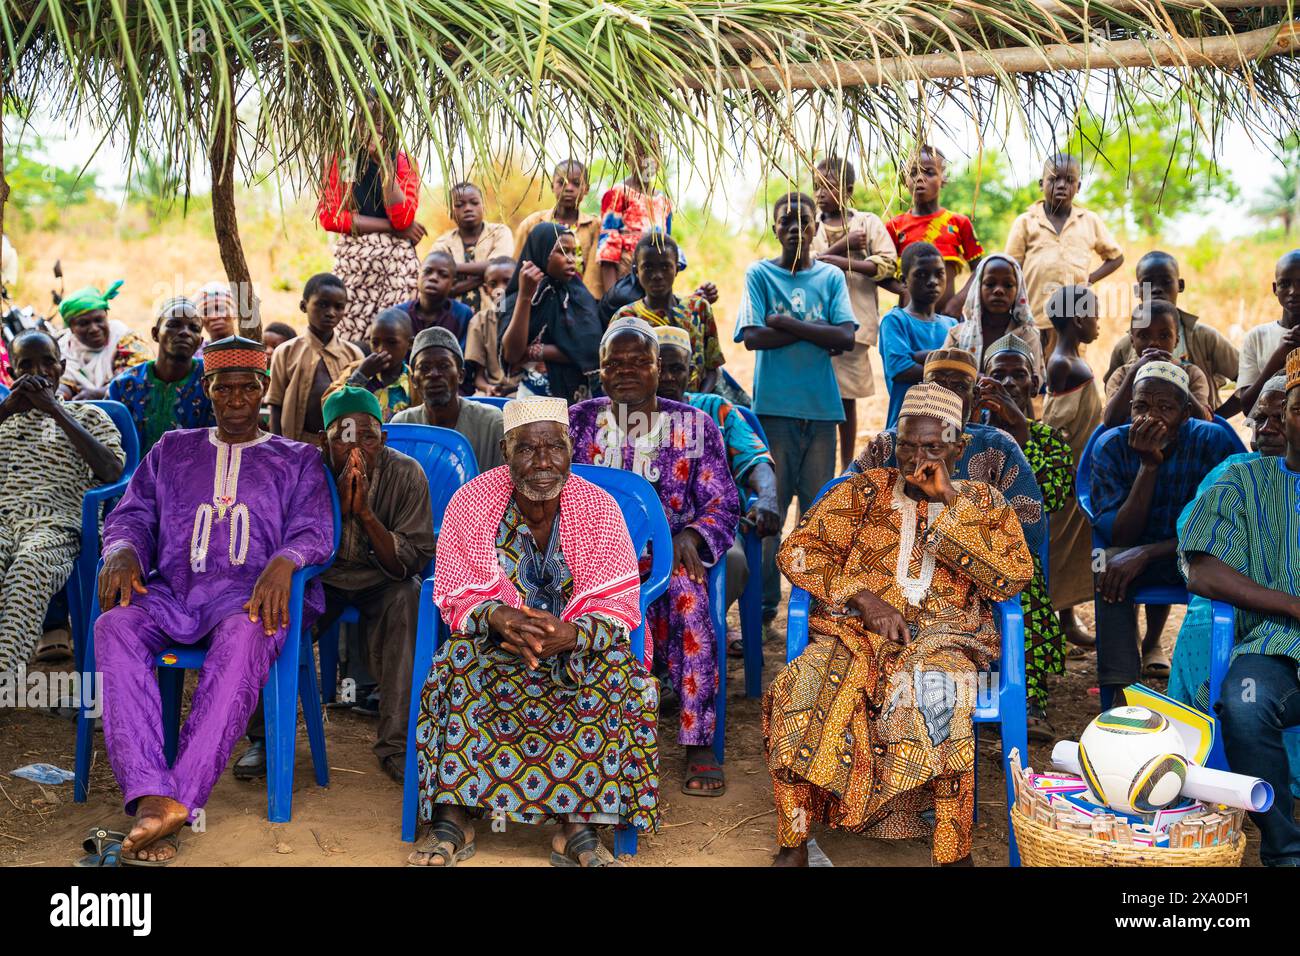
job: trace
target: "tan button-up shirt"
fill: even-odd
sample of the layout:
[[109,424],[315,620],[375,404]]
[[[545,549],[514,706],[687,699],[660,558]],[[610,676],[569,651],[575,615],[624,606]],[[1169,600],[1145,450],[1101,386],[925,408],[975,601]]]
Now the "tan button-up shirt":
[[281,435],[292,440],[301,441],[307,403],[318,363],[323,360],[332,381],[336,380],[352,362],[362,360],[363,354],[359,348],[335,334],[328,345],[321,342],[310,328],[304,333],[278,346],[272,356],[270,385],[266,404],[280,407]]
[[[513,256],[515,251],[514,238],[509,227],[501,223],[485,222],[479,238],[474,247],[474,262],[482,263],[498,256]],[[458,265],[466,262],[464,243],[457,229],[454,228],[440,235],[434,241],[430,251],[444,251],[450,254]]]
[[1091,211],[1074,206],[1059,235],[1047,217],[1043,201],[1039,200],[1013,222],[1004,251],[1020,262],[1027,287],[1029,303],[1037,328],[1043,329],[1052,327],[1044,306],[1056,288],[1067,285],[1085,284],[1093,269],[1093,254],[1103,261],[1121,256],[1122,251],[1100,218]]
[[[832,230],[819,221],[810,249],[814,256],[823,253],[850,232],[861,231],[866,234],[868,243],[865,254],[851,249],[845,254],[845,258],[875,261],[877,268],[876,276],[883,279],[893,277],[898,258],[893,243],[881,219],[873,213],[844,209],[846,225]],[[879,311],[876,278],[848,270],[846,278],[853,313],[858,322],[855,338],[856,343],[874,347],[878,342]]]
[[[600,265],[596,255],[600,229],[600,220],[595,215],[580,213],[574,232],[578,242],[579,270],[583,283],[594,298],[600,299],[603,293]],[[528,235],[537,224],[554,221],[554,209],[545,209],[532,213],[519,223],[514,235],[515,252],[521,252]]]

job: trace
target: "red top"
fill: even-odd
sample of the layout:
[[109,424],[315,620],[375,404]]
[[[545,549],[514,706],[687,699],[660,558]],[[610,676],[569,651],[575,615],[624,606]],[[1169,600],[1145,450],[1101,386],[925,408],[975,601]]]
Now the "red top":
[[[353,213],[350,207],[351,182],[346,184],[342,181],[337,154],[329,162],[326,169],[325,185],[318,208],[318,218],[321,226],[328,231],[346,234],[351,234]],[[399,231],[408,228],[414,221],[418,206],[420,183],[417,171],[406,154],[400,152],[396,154],[395,178],[405,198],[401,203],[385,206],[387,216],[394,229]]]
[[965,216],[942,208],[931,214],[920,216],[907,212],[890,219],[885,225],[897,251],[901,254],[906,246],[919,241],[929,242],[936,246],[944,260],[966,263],[983,255],[984,251],[976,237],[971,220]]

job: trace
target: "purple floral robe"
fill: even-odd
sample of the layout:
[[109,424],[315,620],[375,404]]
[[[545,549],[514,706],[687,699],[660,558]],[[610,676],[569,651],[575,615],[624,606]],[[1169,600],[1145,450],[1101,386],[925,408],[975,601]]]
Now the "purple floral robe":
[[[615,421],[609,398],[596,398],[570,407],[570,425],[574,446],[574,463],[606,465],[640,473],[656,487],[673,535],[692,527],[704,540],[700,558],[710,567],[724,558],[735,537],[741,510],[721,433],[708,414],[689,405],[660,398],[658,422],[653,432],[633,443],[627,439],[628,423]],[[689,747],[713,744],[717,679],[716,635],[709,609],[707,584],[695,584],[680,568],[670,579],[667,591],[649,607],[646,617],[646,657],[667,665],[669,676],[681,702],[678,742]]]

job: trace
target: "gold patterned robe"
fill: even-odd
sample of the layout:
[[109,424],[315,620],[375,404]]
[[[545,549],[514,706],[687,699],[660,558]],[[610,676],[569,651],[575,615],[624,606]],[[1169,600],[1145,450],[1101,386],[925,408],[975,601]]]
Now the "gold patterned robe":
[[[976,700],[976,673],[998,657],[1000,642],[990,603],[1014,597],[1030,582],[1034,567],[1018,518],[999,492],[983,482],[957,481],[954,504],[912,503],[910,512],[898,469],[880,468],[849,476],[806,513],[795,532],[785,540],[776,560],[789,581],[811,593],[810,646],[777,676],[764,697],[762,718],[768,766],[774,781],[780,845],[794,847],[808,838],[808,823],[815,821],[873,837],[902,838],[922,835],[932,830],[921,814],[934,808],[934,861],[944,864],[968,856],[973,815],[974,739],[970,715]],[[843,611],[845,600],[866,589],[901,612],[913,637],[906,646],[879,637]]]

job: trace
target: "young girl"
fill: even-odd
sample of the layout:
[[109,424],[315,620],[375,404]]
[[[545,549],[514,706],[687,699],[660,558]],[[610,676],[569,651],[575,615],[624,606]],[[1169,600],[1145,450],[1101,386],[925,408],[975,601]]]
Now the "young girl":
[[1026,288],[1018,262],[998,253],[982,259],[976,268],[962,310],[963,321],[949,331],[943,346],[961,348],[974,354],[978,366],[983,367],[985,347],[1009,333],[1021,339],[1031,348],[1033,370],[1040,382],[1044,380],[1041,337],[1035,327],[1028,305]]
[[671,235],[672,203],[665,194],[651,191],[658,171],[658,161],[638,144],[627,157],[631,173],[625,180],[606,191],[601,200],[601,223],[597,254],[600,264],[602,288],[608,292],[620,278],[631,272],[635,248],[643,236],[653,228]]
[[546,363],[546,389],[551,396],[563,397],[571,403],[591,397],[591,374],[598,368],[601,331],[595,301],[576,273],[577,243],[574,233],[555,223],[541,223],[531,230],[499,311],[504,323],[501,342],[502,361],[512,370],[526,361]]
[[654,233],[643,237],[637,244],[634,254],[637,279],[644,293],[644,297],[619,309],[613,319],[634,316],[644,319],[653,327],[674,326],[684,330],[691,336],[690,377],[687,388],[692,392],[712,392],[716,389],[720,368],[724,363],[711,306],[706,298],[697,292],[688,297],[684,302],[673,293],[673,286],[678,270],[679,248],[670,236]]
[[853,310],[858,323],[854,351],[833,356],[832,360],[846,418],[840,425],[841,469],[847,468],[855,456],[857,432],[856,401],[875,394],[869,349],[878,342],[879,313],[877,280],[894,276],[897,259],[892,240],[882,221],[873,213],[854,210],[850,205],[856,175],[852,164],[836,157],[828,157],[816,165],[814,198],[819,209],[819,220],[812,250],[815,259],[844,271]]
[[[971,281],[954,294],[956,276],[963,267],[974,270],[983,253],[971,220],[940,205],[940,193],[946,178],[946,159],[941,150],[924,144],[904,172],[905,183],[913,199],[911,210],[887,221],[887,229],[900,256],[910,243],[921,241],[930,243],[938,249],[945,262],[946,279],[943,292],[937,307],[943,314],[957,314],[965,301]],[[901,294],[898,284],[894,281],[888,288]]]
[[449,194],[451,215],[457,226],[441,235],[433,242],[432,251],[445,251],[451,255],[457,269],[456,281],[451,294],[471,309],[470,315],[476,314],[483,306],[481,288],[489,260],[497,256],[514,254],[514,240],[509,227],[501,223],[485,222],[483,196],[479,187],[469,181],[454,185]]
[[[1076,471],[1084,447],[1101,420],[1102,406],[1093,371],[1081,354],[1083,347],[1097,340],[1099,334],[1098,305],[1094,294],[1084,286],[1063,286],[1048,298],[1045,311],[1056,332],[1056,344],[1047,368],[1047,394],[1043,403],[1042,421],[1056,430],[1070,444]],[[1083,631],[1075,619],[1073,607],[1093,601],[1094,579],[1091,567],[1091,527],[1074,498],[1050,520],[1049,594],[1069,643],[1078,649],[1095,645],[1095,638]],[[1066,657],[1081,657],[1087,653],[1081,650],[1069,650]]]
[[921,381],[925,362],[930,352],[942,346],[949,330],[957,323],[957,319],[936,313],[935,306],[942,296],[946,279],[945,263],[938,248],[926,241],[909,244],[901,258],[902,278],[907,295],[906,304],[893,307],[880,321],[881,356],[890,400],[885,428],[895,427],[905,394],[912,385]]

